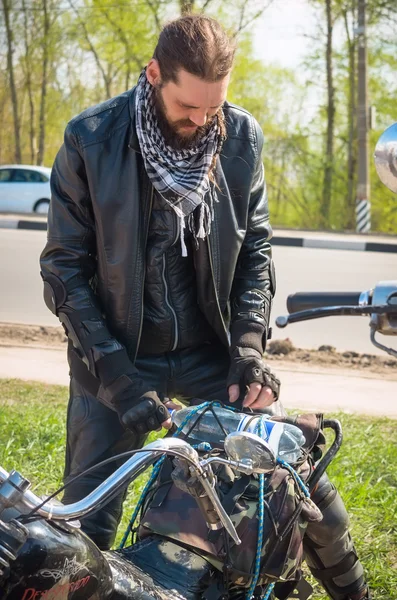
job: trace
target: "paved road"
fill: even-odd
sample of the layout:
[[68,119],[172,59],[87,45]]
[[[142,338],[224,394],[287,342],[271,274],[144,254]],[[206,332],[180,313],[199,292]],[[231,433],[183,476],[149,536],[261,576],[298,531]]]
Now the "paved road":
[[[379,378],[372,374],[352,370],[326,369],[317,366],[301,365],[292,365],[272,361],[272,365],[282,381],[282,402],[286,409],[295,408],[303,411],[324,412],[339,411],[376,416],[386,416],[397,420],[397,404],[390,401],[395,397],[397,382],[397,374],[391,374],[387,377]],[[25,347],[0,347],[0,378],[17,378],[27,380],[40,381],[52,384],[69,385],[69,370],[66,359],[66,350]]]
[[[368,289],[379,280],[397,280],[397,256],[393,254],[300,248],[274,247],[274,256],[278,280],[278,287],[273,310],[274,317],[285,312],[286,295],[297,291],[330,290],[352,291]],[[0,321],[50,325],[58,324],[57,319],[48,311],[42,299],[42,286],[39,274],[39,254],[45,243],[46,233],[39,231],[11,230],[2,229],[0,233]],[[281,338],[290,337],[298,347],[316,347],[324,343],[333,345],[341,350],[354,350],[362,352],[378,352],[369,342],[368,320],[363,317],[334,317],[321,320],[292,325],[283,330],[274,329],[274,337]],[[386,343],[393,342],[391,338],[383,338]]]

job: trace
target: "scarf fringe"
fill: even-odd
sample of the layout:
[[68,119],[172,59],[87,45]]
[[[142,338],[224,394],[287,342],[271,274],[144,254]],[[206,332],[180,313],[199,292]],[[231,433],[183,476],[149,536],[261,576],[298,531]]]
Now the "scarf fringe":
[[[155,113],[154,90],[147,79],[145,70],[143,70],[137,84],[136,101],[136,129],[143,156],[145,166],[149,179],[161,196],[175,212],[180,222],[180,231],[182,255],[187,257],[187,249],[185,241],[185,230],[187,225],[192,235],[197,248],[199,239],[204,239],[211,232],[211,224],[214,219],[214,195],[209,176],[209,171],[216,158],[220,153],[224,139],[219,124],[219,117],[214,122],[207,134],[200,140],[195,148],[186,150],[176,151],[168,146],[159,129],[157,118]],[[209,202],[205,202],[208,196]]]

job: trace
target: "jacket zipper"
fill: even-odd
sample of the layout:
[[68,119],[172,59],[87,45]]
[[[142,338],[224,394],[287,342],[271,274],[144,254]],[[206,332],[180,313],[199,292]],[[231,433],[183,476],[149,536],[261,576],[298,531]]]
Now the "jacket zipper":
[[140,322],[138,336],[134,354],[134,363],[137,356],[142,332],[143,324],[144,302],[144,287],[146,275],[146,248],[149,230],[150,224],[150,217],[153,203],[154,189],[151,185],[151,189],[149,205],[149,209],[147,225],[145,239],[145,246],[143,264],[143,274],[141,292],[141,299]]
[[165,253],[163,253],[163,262],[162,277],[165,289],[165,301],[171,313],[173,321],[174,327],[174,342],[170,351],[174,351],[176,349],[178,342],[178,326],[176,313],[170,302],[169,297],[169,289],[168,284],[166,278],[166,262]]
[[215,280],[213,264],[211,246],[208,234],[206,237],[208,248],[211,273],[215,296],[218,312],[221,320],[224,332],[229,345],[230,347],[230,336],[224,320],[220,306],[218,294]]
[[[166,277],[166,265],[165,252],[162,257],[163,263],[162,278],[164,283],[165,289],[165,300],[168,307],[172,315],[174,327],[174,342],[170,351],[174,351],[176,349],[179,339],[179,335],[177,317],[176,313],[171,304],[170,300],[168,283]],[[178,217],[174,213],[174,217],[176,225],[176,234],[173,242],[170,247],[175,247],[180,235],[180,226]]]

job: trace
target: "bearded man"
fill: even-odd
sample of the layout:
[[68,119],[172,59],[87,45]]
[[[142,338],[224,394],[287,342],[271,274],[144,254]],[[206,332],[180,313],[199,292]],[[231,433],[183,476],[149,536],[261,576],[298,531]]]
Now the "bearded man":
[[[262,159],[263,133],[249,112],[225,102],[235,47],[217,21],[203,16],[186,16],[169,23],[161,32],[155,52],[134,89],[83,112],[69,123],[52,172],[52,197],[48,222],[48,241],[40,259],[46,304],[60,319],[69,338],[68,353],[71,377],[67,425],[65,482],[98,462],[142,445],[148,432],[171,424],[165,399],[175,397],[187,404],[193,398],[239,403],[254,409],[271,409],[279,394],[279,382],[262,359],[269,332],[269,316],[276,285],[269,241],[271,233]],[[325,476],[313,496],[326,516],[308,532],[307,557],[314,572],[335,600],[367,598],[363,574],[348,532],[347,515],[339,496]],[[82,520],[82,528],[102,550],[111,547],[121,515],[123,498],[122,493],[100,511]],[[112,463],[68,485],[63,502],[73,503],[89,493],[119,465]]]

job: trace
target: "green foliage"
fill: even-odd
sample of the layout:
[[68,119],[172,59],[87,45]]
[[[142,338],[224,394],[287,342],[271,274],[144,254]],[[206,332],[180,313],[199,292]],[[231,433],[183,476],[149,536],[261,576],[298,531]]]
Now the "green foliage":
[[[232,33],[240,30],[236,60],[229,92],[229,99],[247,109],[257,118],[265,133],[264,155],[272,223],[277,226],[317,228],[324,225],[320,217],[325,169],[330,166],[332,175],[330,215],[325,227],[338,230],[354,227],[354,208],[356,183],[355,166],[349,194],[348,156],[349,150],[349,107],[351,66],[348,51],[353,47],[355,56],[354,79],[356,96],[357,49],[355,39],[356,2],[352,0],[333,0],[331,4],[334,34],[333,55],[334,96],[335,100],[334,155],[328,166],[326,156],[326,131],[327,127],[325,49],[325,0],[310,0],[318,15],[319,29],[314,34],[310,52],[297,72],[254,59],[251,26],[271,0],[237,0],[232,3],[221,0],[122,0],[109,4],[109,0],[66,0],[63,4],[53,0],[8,0],[13,36],[13,57],[21,131],[22,160],[28,163],[37,161],[40,132],[45,136],[44,164],[51,165],[62,142],[64,128],[69,119],[83,110],[133,86],[141,69],[151,56],[161,24],[167,19],[175,18],[186,8],[218,17]],[[370,136],[371,190],[373,230],[395,233],[397,228],[397,201],[378,180],[372,162],[374,146],[381,132],[396,119],[395,99],[397,90],[397,6],[394,0],[367,0],[368,15],[369,99],[377,110],[377,124]],[[4,43],[0,45],[0,162],[14,162],[15,146],[12,105],[7,66],[7,49]],[[43,97],[45,101],[45,132],[41,131],[39,116]],[[44,7],[49,17],[49,32],[44,36]],[[49,59],[47,78],[42,67],[46,48]],[[356,131],[352,151],[354,159],[357,154]],[[4,25],[4,8],[0,13],[0,28]]]
[[14,380],[1,380],[0,387],[0,464],[8,471],[15,469],[19,470],[33,482],[33,489],[39,494],[45,494],[53,491],[61,483],[65,442],[65,430],[67,390],[63,387],[24,383]]
[[[349,513],[356,548],[368,574],[369,583],[375,600],[390,600],[397,597],[396,591],[397,587],[397,477],[395,467],[397,456],[397,433],[394,421],[387,419],[360,418],[345,414],[336,416],[343,422],[344,440],[342,449],[328,470],[330,478],[340,492]],[[313,600],[325,600],[318,588]]]
[[[341,493],[351,518],[352,532],[359,555],[366,569],[374,600],[391,600],[396,597],[397,581],[397,477],[395,467],[397,460],[397,430],[393,421],[385,418],[379,419],[340,414],[336,416],[341,420],[344,432],[344,442],[341,450],[329,469],[329,476]],[[50,494],[61,484],[65,441],[64,437],[68,391],[65,387],[26,383],[16,380],[0,380],[0,465],[7,470],[16,469],[33,481],[33,491],[39,494]],[[147,472],[130,486],[122,522],[117,540],[117,544],[127,525],[129,517],[148,477]],[[316,584],[313,600],[327,600],[324,594]],[[152,434],[151,440],[159,434]]]

